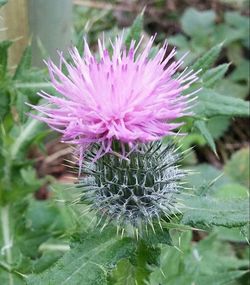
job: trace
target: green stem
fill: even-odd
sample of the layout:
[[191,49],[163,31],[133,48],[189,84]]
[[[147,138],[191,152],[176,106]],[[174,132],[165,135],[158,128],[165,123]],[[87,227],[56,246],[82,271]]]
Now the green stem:
[[[2,250],[6,257],[6,261],[9,266],[11,266],[12,262],[12,255],[11,251],[12,243],[10,234],[10,230],[9,211],[9,205],[7,205],[1,208],[2,231],[3,237],[3,245]],[[11,272],[9,272],[9,285],[14,285],[14,282],[13,277]]]

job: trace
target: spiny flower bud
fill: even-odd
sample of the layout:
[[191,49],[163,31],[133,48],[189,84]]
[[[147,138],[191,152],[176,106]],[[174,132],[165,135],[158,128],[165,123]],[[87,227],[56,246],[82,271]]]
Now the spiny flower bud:
[[159,142],[147,144],[142,144],[130,154],[127,160],[113,154],[107,154],[95,162],[93,162],[97,149],[87,152],[83,168],[84,175],[79,180],[79,186],[83,192],[82,194],[81,201],[90,205],[90,210],[96,212],[105,225],[112,222],[123,228],[130,225],[140,230],[144,223],[151,224],[155,221],[160,222],[162,218],[168,218],[174,213],[176,213],[176,197],[181,187],[180,180],[186,175],[185,171],[179,168],[177,164],[180,160],[181,156],[176,150],[173,144],[163,145]]

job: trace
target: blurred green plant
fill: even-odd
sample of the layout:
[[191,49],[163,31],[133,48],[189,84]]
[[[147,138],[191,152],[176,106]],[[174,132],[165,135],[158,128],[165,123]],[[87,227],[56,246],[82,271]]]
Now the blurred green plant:
[[[68,209],[61,209],[53,202],[44,202],[43,204],[34,200],[32,194],[41,187],[54,180],[48,176],[42,178],[38,178],[35,167],[33,167],[34,161],[28,159],[29,146],[42,144],[44,137],[49,133],[43,124],[27,116],[30,108],[24,103],[31,103],[36,104],[38,100],[35,93],[42,88],[49,88],[50,84],[44,83],[46,73],[42,70],[33,69],[31,66],[31,50],[29,46],[25,50],[21,59],[14,73],[10,73],[8,69],[8,52],[12,42],[3,40],[0,44],[0,224],[1,222],[0,233],[1,254],[0,257],[0,284],[24,284],[23,278],[27,272],[37,271],[41,265],[44,268],[55,259],[59,258],[61,251],[46,257],[48,260],[41,258],[41,263],[33,262],[32,259],[42,256],[39,247],[43,242],[56,236],[64,235],[72,224],[71,222],[66,226],[67,220],[62,218],[62,213]],[[6,1],[1,1],[1,6]]]
[[[236,11],[225,12],[222,16],[222,20],[218,21],[216,13],[212,10],[203,11],[199,11],[194,8],[188,8],[181,17],[180,21],[183,34],[178,34],[168,38],[169,43],[179,48],[178,58],[189,51],[187,65],[196,60],[210,49],[210,54],[208,51],[206,59],[211,68],[202,68],[201,75],[203,90],[200,94],[204,93],[207,95],[200,95],[203,97],[197,107],[198,112],[206,113],[206,119],[202,122],[198,122],[194,125],[206,139],[210,147],[215,151],[214,139],[218,139],[228,130],[231,121],[229,117],[238,116],[244,116],[243,113],[236,114],[231,108],[233,106],[240,109],[244,106],[239,106],[234,99],[238,98],[245,99],[249,92],[250,80],[249,72],[250,68],[249,60],[244,55],[250,47],[249,42],[249,30],[248,17],[242,15]],[[201,60],[205,60],[205,55],[193,66],[200,66]],[[216,94],[214,101],[207,101],[208,96],[213,96]],[[248,103],[244,102],[246,112],[249,108]],[[213,93],[207,92],[207,88],[213,89]],[[226,98],[225,105],[221,102]],[[189,141],[190,145],[195,141]],[[222,94],[224,97],[216,96]],[[215,113],[216,105],[218,109]]]
[[174,234],[175,240],[175,247],[165,246],[162,249],[159,265],[158,267],[154,269],[150,276],[150,285],[168,284],[175,285],[198,284],[212,284],[216,285],[231,284],[239,284],[237,283],[232,283],[247,272],[248,264],[248,258],[238,259],[231,245],[220,242],[215,234],[208,235],[200,241],[192,244],[192,236],[190,231],[188,232],[183,232],[180,236],[180,233]]

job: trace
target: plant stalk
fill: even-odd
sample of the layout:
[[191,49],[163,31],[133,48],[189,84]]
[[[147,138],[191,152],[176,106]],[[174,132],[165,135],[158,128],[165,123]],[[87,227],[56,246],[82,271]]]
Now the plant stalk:
[[[9,205],[7,205],[1,208],[1,220],[2,226],[3,242],[3,246],[1,249],[1,253],[5,255],[6,257],[6,261],[9,266],[11,266],[12,262],[12,251],[11,253],[12,243],[10,231],[9,209]],[[11,272],[9,272],[9,285],[14,285],[14,282],[13,277]]]

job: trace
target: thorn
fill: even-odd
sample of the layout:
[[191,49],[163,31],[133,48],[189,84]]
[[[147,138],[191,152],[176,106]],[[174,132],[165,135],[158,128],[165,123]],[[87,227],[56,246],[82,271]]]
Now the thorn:
[[123,227],[121,234],[121,239],[123,239],[125,229]]
[[160,219],[158,219],[158,223],[160,227],[162,232],[163,232],[163,229]]
[[120,228],[119,225],[117,225],[117,228],[116,233],[118,237],[119,235]]
[[184,254],[184,253],[181,249],[176,246],[174,246],[175,249],[181,253]]
[[166,278],[166,276],[163,271],[161,267],[160,270],[160,271],[164,278]]
[[139,239],[139,232],[138,228],[135,229],[136,236],[137,242]]
[[108,224],[106,221],[100,230],[101,233]]
[[149,221],[149,223],[154,233],[155,234],[156,234],[153,223],[151,222],[153,221]]

